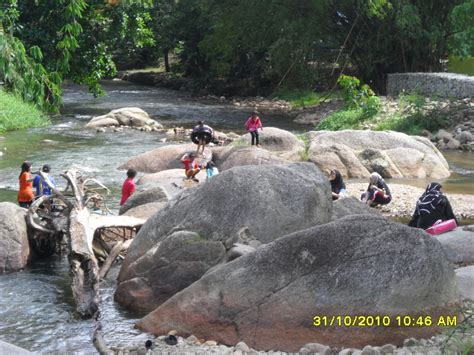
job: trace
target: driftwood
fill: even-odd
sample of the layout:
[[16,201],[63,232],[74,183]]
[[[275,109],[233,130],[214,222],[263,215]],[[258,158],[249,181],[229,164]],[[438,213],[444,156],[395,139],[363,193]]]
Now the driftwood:
[[93,343],[100,355],[107,355],[114,354],[114,351],[113,351],[107,347],[103,338],[102,333],[102,327],[101,322],[97,321],[94,332],[93,337]]
[[[117,216],[97,215],[91,214],[87,206],[89,201],[93,200],[98,201],[103,200],[102,196],[95,191],[87,188],[88,184],[92,182],[97,184],[101,189],[106,187],[92,179],[87,179],[82,183],[75,170],[71,170],[61,175],[67,182],[72,191],[72,197],[68,198],[51,184],[48,178],[43,173],[39,172],[45,182],[53,192],[52,196],[42,196],[32,204],[27,214],[27,222],[31,229],[46,238],[62,233],[67,238],[68,255],[72,276],[72,289],[78,313],[84,318],[90,318],[97,314],[99,307],[99,285],[100,277],[98,261],[94,254],[92,244],[96,231],[105,228],[129,228],[138,229],[145,222],[139,218]],[[59,200],[64,208],[59,215],[55,215],[51,212],[48,216],[48,209],[40,214],[39,209],[47,203],[53,204],[55,200]],[[68,223],[55,223],[56,219],[65,219]],[[110,266],[114,260],[110,260]]]

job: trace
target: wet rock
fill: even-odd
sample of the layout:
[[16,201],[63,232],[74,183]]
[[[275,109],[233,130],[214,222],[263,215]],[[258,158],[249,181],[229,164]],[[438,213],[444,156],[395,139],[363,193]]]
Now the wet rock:
[[446,147],[449,149],[459,149],[461,144],[459,141],[453,138],[447,142]]
[[300,355],[301,354],[314,354],[327,355],[331,355],[331,351],[330,347],[322,344],[316,343],[309,343],[305,345],[299,350]]

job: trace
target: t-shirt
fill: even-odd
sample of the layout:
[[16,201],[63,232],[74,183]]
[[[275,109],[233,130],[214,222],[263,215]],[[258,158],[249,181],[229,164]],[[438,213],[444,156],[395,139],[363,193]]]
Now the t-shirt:
[[218,168],[216,167],[212,167],[214,168],[207,168],[206,171],[207,178],[210,178],[218,174],[219,172],[218,173]]
[[199,167],[199,166],[194,160],[192,164],[190,159],[186,159],[182,161],[184,165],[185,171],[187,171],[191,169],[198,169]]
[[[47,182],[43,181],[40,175],[36,175],[32,183],[34,188],[36,189],[36,196],[46,195],[51,196],[52,192],[50,188],[46,183]],[[53,186],[56,186],[55,180],[52,176],[48,176],[49,181],[51,182]]]
[[19,184],[20,186],[17,198],[18,202],[29,202],[33,200],[34,196],[32,188],[32,182],[30,182],[26,181],[32,178],[28,172],[23,172],[20,177],[19,180]]
[[134,193],[135,189],[135,184],[133,180],[134,179],[128,178],[124,181],[122,188],[122,196],[120,201],[120,205],[123,205],[132,194]]
[[252,117],[249,117],[245,124],[246,127],[248,131],[253,132],[251,131],[256,131],[259,129],[257,128],[262,128],[262,124],[260,118],[258,117],[254,120],[253,121]]

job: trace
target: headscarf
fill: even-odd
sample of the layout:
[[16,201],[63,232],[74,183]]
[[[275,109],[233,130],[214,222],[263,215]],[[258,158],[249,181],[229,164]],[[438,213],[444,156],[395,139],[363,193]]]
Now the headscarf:
[[417,202],[416,209],[416,215],[427,214],[431,214],[443,201],[444,197],[440,190],[443,186],[440,184],[435,182],[431,182],[427,187],[425,191],[422,195]]
[[335,174],[335,179],[331,180],[330,179],[331,188],[332,192],[337,193],[339,193],[341,189],[345,189],[346,188],[341,174],[338,170],[330,170],[332,171],[330,172]]
[[378,185],[380,182],[384,182],[384,180],[380,174],[376,172],[372,172],[370,176],[370,184]]

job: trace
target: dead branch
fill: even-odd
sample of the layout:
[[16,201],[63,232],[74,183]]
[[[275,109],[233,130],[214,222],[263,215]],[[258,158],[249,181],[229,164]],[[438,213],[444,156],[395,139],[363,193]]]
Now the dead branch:
[[123,246],[123,242],[119,241],[118,241],[113,248],[109,254],[106,260],[100,269],[99,274],[100,278],[103,279],[105,278],[113,263],[122,250]]
[[114,354],[114,352],[106,346],[105,342],[102,335],[102,326],[100,322],[98,321],[95,328],[93,336],[93,343],[100,355],[109,355]]

